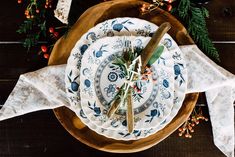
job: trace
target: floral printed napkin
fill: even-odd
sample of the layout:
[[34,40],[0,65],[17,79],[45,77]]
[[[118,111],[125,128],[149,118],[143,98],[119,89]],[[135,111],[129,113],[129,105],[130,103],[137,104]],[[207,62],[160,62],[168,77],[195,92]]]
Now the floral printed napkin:
[[73,0],[58,0],[58,2],[55,10],[54,11],[54,16],[63,23],[68,24],[68,18],[71,5],[72,1]]

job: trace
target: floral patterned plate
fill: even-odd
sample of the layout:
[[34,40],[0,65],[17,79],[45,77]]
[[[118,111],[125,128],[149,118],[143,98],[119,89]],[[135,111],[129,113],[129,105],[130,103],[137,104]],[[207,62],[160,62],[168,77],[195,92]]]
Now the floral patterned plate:
[[[146,46],[150,39],[145,37],[115,36],[117,37],[107,37],[100,39],[95,42],[87,49],[82,58],[80,81],[80,87],[81,105],[85,114],[91,122],[100,127],[108,129],[119,130],[126,130],[126,105],[121,105],[120,109],[110,118],[107,117],[107,112],[110,108],[109,103],[114,97],[118,91],[117,88],[122,86],[126,80],[122,71],[119,66],[115,65],[115,58],[119,58],[123,53],[125,42],[130,41],[135,50],[141,50]],[[149,81],[139,80],[133,83],[140,91],[135,90],[132,94],[135,115],[134,118],[135,123],[134,128],[137,129],[150,129],[164,121],[169,114],[173,105],[174,91],[174,77],[173,66],[174,62],[171,55],[165,47],[162,56],[151,67],[153,73],[152,77]]]
[[[172,38],[167,33],[164,37],[161,43],[165,45],[171,54],[174,60],[175,80],[174,87],[175,85],[174,100],[174,105],[170,114],[165,121],[158,126],[150,129],[136,130],[130,135],[127,130],[123,130],[115,131],[108,129],[104,129],[93,124],[86,116],[81,108],[80,99],[80,93],[79,88],[80,80],[79,82],[80,69],[80,65],[82,56],[87,48],[96,40],[112,34],[116,36],[126,35],[141,36],[149,36],[159,27],[154,24],[150,22],[143,20],[135,18],[128,18],[117,18],[108,20],[101,23],[92,28],[85,34],[81,38],[76,44],[72,51],[67,64],[65,81],[67,94],[71,104],[71,107],[76,109],[76,114],[81,120],[85,124],[91,129],[98,133],[107,137],[119,140],[135,140],[146,137],[154,133],[163,128],[174,118],[181,106],[185,96],[187,76],[187,72],[185,67],[185,63],[181,55],[181,52],[178,46]],[[120,31],[113,31],[113,33],[110,33],[113,27],[113,21],[120,23],[123,23],[127,20],[131,21],[134,24],[130,26],[132,27],[127,27],[128,31],[125,28]],[[93,33],[93,38],[89,37]]]

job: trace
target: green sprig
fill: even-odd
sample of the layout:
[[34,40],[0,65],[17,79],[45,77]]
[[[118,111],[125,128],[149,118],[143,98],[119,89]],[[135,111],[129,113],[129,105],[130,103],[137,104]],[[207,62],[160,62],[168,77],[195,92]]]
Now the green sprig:
[[216,61],[220,61],[218,52],[211,40],[210,41],[208,30],[206,24],[206,18],[210,17],[209,16],[209,13],[207,9],[203,7],[200,7],[196,5],[189,0],[181,0],[178,5],[178,7],[172,10],[172,13],[177,16],[186,24],[187,28],[188,31],[194,40],[202,50],[211,58],[215,59]]

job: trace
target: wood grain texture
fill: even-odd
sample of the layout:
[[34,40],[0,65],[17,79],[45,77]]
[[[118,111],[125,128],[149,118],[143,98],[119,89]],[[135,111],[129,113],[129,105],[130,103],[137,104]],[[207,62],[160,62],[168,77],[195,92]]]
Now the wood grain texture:
[[37,51],[38,51],[36,48],[31,50],[32,52],[27,53],[27,50],[21,45],[23,44],[0,44],[0,79],[18,79],[18,78],[20,74],[35,70],[45,66],[47,62],[48,61],[41,56],[38,56]]
[[[117,1],[111,1],[100,4],[93,7],[87,10],[78,20],[72,28],[66,38],[62,38],[58,40],[54,47],[49,61],[49,65],[61,64],[66,62],[71,50],[76,42],[84,33],[84,31],[89,29],[97,24],[97,21],[101,22],[110,18],[128,16],[142,18],[146,17],[156,24],[159,25],[167,21],[172,25],[172,29],[168,32],[176,41],[176,42],[184,45],[189,43],[193,44],[193,42],[185,30],[182,24],[169,14],[160,9],[158,9],[153,13],[143,16],[139,13],[139,9],[144,2],[143,1],[127,0],[119,0]],[[91,130],[81,122],[79,118],[73,112],[68,109],[64,107],[60,108],[54,110],[55,114],[58,119],[68,132],[80,141],[85,144],[96,149],[109,152],[120,153],[130,153],[142,151],[148,149],[157,144],[167,137],[177,129],[188,117],[192,111],[195,105],[198,98],[198,93],[185,95],[186,97],[182,107],[175,118],[163,129],[152,135],[146,138],[138,140],[126,141],[115,140],[102,136]],[[62,47],[67,49],[61,49]],[[96,15],[95,17],[92,15]]]
[[24,16],[22,16],[20,15],[24,12],[24,8],[17,4],[17,1],[13,0],[10,0],[6,2],[2,2],[0,12],[0,41],[17,41],[22,39],[23,37],[23,36],[16,33],[15,31],[17,30],[20,23],[23,22]]
[[[220,57],[221,61],[222,62],[218,63],[219,65],[232,73],[235,74],[235,44],[217,44],[215,45],[219,52]],[[234,22],[234,26],[235,28],[235,24]]]
[[[176,132],[164,140],[156,146],[144,151],[136,153],[127,154],[105,153],[107,152],[98,151],[81,143],[74,138],[72,138],[60,124],[51,111],[40,111],[11,119],[4,121],[0,122],[0,156],[4,157],[70,157],[77,156],[82,157],[86,156],[91,157],[161,157],[224,157],[224,155],[214,146],[212,136],[210,123],[202,123],[195,128],[195,132],[192,139],[185,139],[179,138],[177,132]],[[205,115],[208,116],[206,108],[204,108]]]
[[17,79],[0,79],[0,106],[2,103],[3,105],[6,100],[8,96],[14,87],[17,81]]
[[235,26],[234,28],[235,22],[235,1],[233,0],[213,0],[206,6],[208,9],[210,13],[210,17],[207,21],[208,31],[209,29],[209,36],[213,39],[211,40],[222,41],[235,41]]

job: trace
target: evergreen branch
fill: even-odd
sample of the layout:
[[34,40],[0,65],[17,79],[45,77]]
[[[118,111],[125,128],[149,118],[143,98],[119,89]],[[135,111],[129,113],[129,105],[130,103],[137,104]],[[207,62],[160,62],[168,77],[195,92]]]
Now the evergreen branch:
[[189,1],[191,0],[181,0],[178,5],[177,9],[175,9],[173,13],[176,15],[186,24],[188,32],[189,32],[194,40],[198,45],[209,57],[214,59],[217,61],[219,61],[219,55],[217,50],[214,46],[214,45],[210,39],[208,34],[208,30],[206,24],[206,18],[210,17],[209,16],[209,13],[207,9],[203,7],[198,7],[193,3]]

